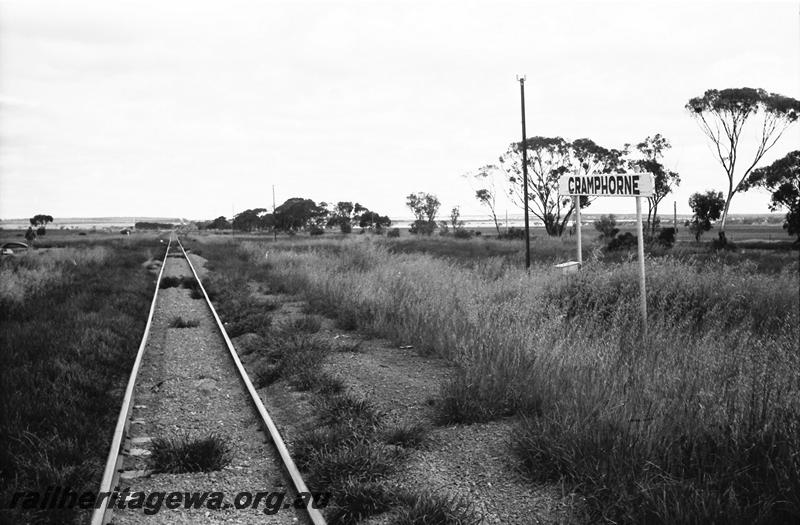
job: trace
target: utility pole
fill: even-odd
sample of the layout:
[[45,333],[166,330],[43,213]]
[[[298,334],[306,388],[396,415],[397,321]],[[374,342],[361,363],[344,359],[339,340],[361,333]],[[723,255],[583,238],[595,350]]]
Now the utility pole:
[[527,151],[525,108],[524,88],[525,76],[520,77],[516,77],[520,83],[521,108],[522,138],[521,146],[522,152],[522,156],[524,200],[525,243],[525,264],[526,270],[530,268],[530,249],[529,226],[528,195]]
[[676,235],[677,233],[677,214],[676,201],[674,201],[673,204],[673,227],[675,231]]
[[277,239],[277,234],[275,222],[275,208],[276,210],[275,201],[275,187],[273,183],[272,188],[273,212],[273,229],[274,241],[278,240]]

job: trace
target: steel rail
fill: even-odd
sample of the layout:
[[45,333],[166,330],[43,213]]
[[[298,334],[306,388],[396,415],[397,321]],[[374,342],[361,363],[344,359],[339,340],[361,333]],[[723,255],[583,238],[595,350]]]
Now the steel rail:
[[[230,339],[196,271],[179,239],[175,239],[180,248],[209,307],[218,326],[242,380],[246,387],[263,421],[269,432],[275,446],[293,483],[297,493],[310,493],[287,448],[278,430],[246,372]],[[318,510],[310,506],[313,500],[310,500],[305,509],[313,525],[326,525],[325,519]]]
[[123,457],[121,453],[122,449],[123,439],[129,427],[132,404],[133,392],[146,345],[148,341],[151,326],[156,304],[160,282],[166,265],[173,236],[170,236],[159,273],[144,332],[132,369],[125,392],[122,405],[113,436],[98,495],[101,500],[100,506],[95,505],[91,520],[91,525],[103,525],[107,523],[108,503],[112,489],[116,484]]

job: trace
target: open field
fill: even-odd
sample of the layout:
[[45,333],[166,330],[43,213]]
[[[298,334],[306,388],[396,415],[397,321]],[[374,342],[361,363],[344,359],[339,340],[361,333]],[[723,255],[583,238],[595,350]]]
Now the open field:
[[[0,372],[0,500],[5,504],[16,491],[38,491],[43,495],[48,487],[68,487],[80,492],[97,488],[126,381],[142,335],[155,280],[142,264],[152,257],[162,257],[164,249],[154,237],[137,240],[117,239],[108,242],[74,243],[71,247],[33,250],[26,254],[3,258],[0,262],[0,346],[3,350]],[[17,509],[0,511],[0,523],[70,523],[79,518],[75,510]]]
[[[137,240],[159,238],[168,239],[168,232],[146,231],[139,231],[129,237],[122,235],[117,231],[67,230],[54,230],[48,230],[45,236],[38,237],[33,246],[42,248],[51,247],[77,246],[91,243],[130,239]],[[25,230],[0,230],[0,244],[13,241],[26,242],[24,238]]]
[[[555,483],[577,497],[573,514],[583,522],[666,523],[795,523],[800,515],[800,431],[800,354],[800,263],[797,251],[759,250],[716,252],[694,242],[649,255],[647,263],[650,337],[644,342],[639,333],[635,255],[605,253],[586,237],[584,270],[568,278],[557,273],[551,265],[574,257],[575,239],[535,237],[531,274],[522,271],[522,242],[479,238],[463,240],[443,237],[390,239],[373,235],[272,238],[193,234],[192,247],[230,275],[215,291],[226,298],[221,313],[233,319],[232,333],[239,335],[268,328],[273,303],[244,303],[234,291],[247,290],[251,283],[304,296],[310,310],[336,319],[336,323],[451,362],[456,371],[440,384],[433,422],[445,430],[500,420],[512,422],[513,461],[527,476],[532,487]],[[2,443],[0,501],[19,490],[43,490],[56,485],[95,490],[126,377],[143,330],[154,278],[141,264],[164,253],[156,232],[124,237],[49,233],[37,250],[0,260],[1,343],[4,350],[0,412]],[[2,522],[68,522],[80,516],[36,510],[19,515],[0,514]],[[319,330],[319,321],[304,319],[292,330]],[[313,374],[289,376],[290,385],[306,385]],[[316,347],[296,346],[302,362]],[[334,377],[316,388],[339,388]],[[286,370],[299,369],[287,352]]]
[[[458,365],[459,373],[442,386],[440,425],[468,424],[512,416],[518,423],[513,442],[519,467],[527,470],[532,482],[556,482],[582,496],[586,522],[669,523],[793,523],[800,517],[800,438],[800,392],[796,379],[800,373],[800,306],[797,252],[760,252],[749,258],[738,253],[672,253],[647,260],[650,338],[642,340],[638,326],[636,259],[587,258],[586,269],[569,279],[554,272],[550,264],[569,246],[545,245],[529,275],[519,269],[511,249],[505,255],[499,241],[441,239],[392,241],[357,235],[348,240],[319,239],[243,242],[238,247],[219,237],[198,237],[196,246],[260,268],[252,275],[290,292],[302,293],[313,309],[399,344],[412,344],[421,353],[441,356]],[[443,247],[435,257],[401,245],[439,241]],[[489,252],[473,258],[471,249]]]

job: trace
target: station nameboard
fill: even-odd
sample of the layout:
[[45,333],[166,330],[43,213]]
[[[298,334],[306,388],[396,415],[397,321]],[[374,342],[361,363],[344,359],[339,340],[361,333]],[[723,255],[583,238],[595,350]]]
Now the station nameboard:
[[588,196],[621,196],[648,197],[652,196],[654,188],[654,179],[652,173],[635,173],[620,173],[600,174],[584,176],[576,175],[565,175],[559,178],[559,193],[563,195]]

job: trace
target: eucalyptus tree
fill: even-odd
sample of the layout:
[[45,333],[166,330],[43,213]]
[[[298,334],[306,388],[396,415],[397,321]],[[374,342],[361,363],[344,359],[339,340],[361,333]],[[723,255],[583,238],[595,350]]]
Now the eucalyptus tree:
[[499,221],[497,215],[496,201],[497,193],[495,182],[497,174],[501,171],[497,165],[489,164],[478,169],[475,173],[464,175],[466,177],[471,177],[478,180],[481,187],[475,191],[475,197],[480,204],[488,208],[498,235],[500,235]]
[[689,204],[693,212],[693,218],[685,223],[694,234],[697,242],[704,231],[711,230],[713,222],[720,218],[725,202],[721,192],[716,192],[712,189],[703,193],[699,192],[692,194],[689,200]]
[[[721,217],[719,236],[721,242],[726,244],[725,225],[732,198],[739,191],[747,188],[743,183],[764,155],[774,146],[788,126],[800,118],[800,101],[792,98],[758,89],[750,88],[731,88],[721,90],[711,89],[706,91],[703,96],[690,99],[685,107],[711,142],[717,158],[723,167],[728,181],[728,186]],[[755,153],[745,159],[740,150],[743,130],[748,120],[759,120],[759,124],[755,130],[756,140]],[[744,170],[736,164],[741,160]]]
[[[609,173],[622,170],[624,151],[606,148],[587,138],[578,139],[570,142],[560,137],[546,137],[536,136],[526,139],[528,166],[528,198],[526,203],[523,190],[522,142],[512,143],[505,154],[500,157],[499,162],[507,176],[509,197],[521,208],[527,206],[529,211],[543,223],[548,235],[561,236],[574,210],[574,201],[570,196],[558,194],[558,180],[563,174],[587,175],[591,173]],[[581,208],[587,207],[590,202],[588,197],[580,197]]]
[[645,140],[637,144],[636,148],[644,158],[631,161],[631,165],[640,167],[643,171],[652,173],[654,177],[654,186],[653,195],[648,198],[647,228],[652,236],[655,231],[659,203],[680,184],[681,179],[677,172],[666,169],[661,160],[664,155],[664,151],[672,147],[669,141],[659,133],[651,137],[647,136]]
[[422,192],[408,195],[406,205],[412,212],[416,219],[411,228],[412,233],[432,234],[436,227],[435,219],[441,204],[439,200],[435,195]]
[[781,208],[786,209],[787,213],[783,227],[787,230],[788,235],[797,235],[797,242],[800,242],[800,150],[795,150],[768,166],[754,170],[745,182],[745,189],[752,187],[762,187],[772,193],[769,208],[772,212]]

